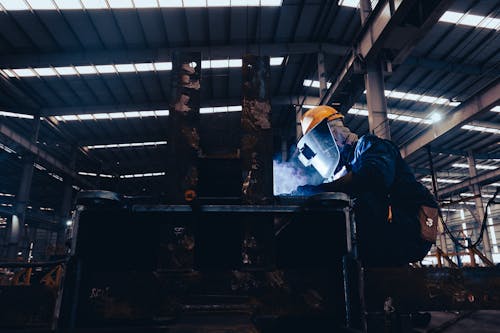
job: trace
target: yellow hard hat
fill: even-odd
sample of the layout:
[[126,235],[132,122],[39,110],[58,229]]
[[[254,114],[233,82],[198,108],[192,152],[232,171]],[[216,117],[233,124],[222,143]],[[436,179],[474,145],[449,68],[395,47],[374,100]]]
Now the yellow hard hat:
[[325,119],[329,121],[345,117],[342,114],[332,107],[324,105],[322,105],[313,108],[304,113],[301,122],[302,131],[303,135],[307,134],[308,132],[318,124]]

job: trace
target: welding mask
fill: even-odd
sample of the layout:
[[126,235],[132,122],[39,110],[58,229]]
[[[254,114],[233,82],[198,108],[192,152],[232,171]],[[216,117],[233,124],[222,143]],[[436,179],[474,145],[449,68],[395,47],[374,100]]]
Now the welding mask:
[[330,129],[328,122],[344,117],[338,111],[333,108],[326,106],[320,106],[307,111],[304,115],[301,122],[303,134],[297,145],[299,153],[299,159],[304,166],[311,166],[327,181],[331,181],[333,177],[340,160],[340,153],[334,136]]

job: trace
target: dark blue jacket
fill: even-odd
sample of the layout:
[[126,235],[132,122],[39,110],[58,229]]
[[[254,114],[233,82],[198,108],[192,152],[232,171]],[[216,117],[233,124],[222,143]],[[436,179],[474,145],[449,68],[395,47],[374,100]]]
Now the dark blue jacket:
[[[357,224],[360,248],[360,255],[365,262],[380,265],[400,265],[413,261],[420,260],[427,252],[432,244],[420,239],[420,225],[418,219],[418,210],[421,205],[437,207],[437,203],[428,189],[415,179],[414,175],[400,154],[398,147],[390,141],[382,139],[372,135],[366,135],[360,138],[350,156],[347,166],[353,173],[352,195],[355,200],[355,216]],[[392,211],[392,223],[388,222],[389,205]]]

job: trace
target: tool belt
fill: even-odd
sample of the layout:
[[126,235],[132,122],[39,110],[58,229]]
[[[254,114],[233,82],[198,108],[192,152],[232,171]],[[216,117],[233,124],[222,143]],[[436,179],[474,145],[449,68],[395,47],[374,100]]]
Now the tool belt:
[[423,205],[419,207],[418,219],[420,223],[421,234],[421,238],[427,241],[434,243],[436,242],[437,235],[438,231],[439,213],[438,208],[431,207]]
[[[420,235],[423,240],[433,243],[435,243],[437,238],[439,218],[439,213],[438,208],[430,207],[431,206],[420,205],[418,213],[418,219],[420,226]],[[388,222],[392,224],[392,207],[393,206],[389,205],[388,210]]]

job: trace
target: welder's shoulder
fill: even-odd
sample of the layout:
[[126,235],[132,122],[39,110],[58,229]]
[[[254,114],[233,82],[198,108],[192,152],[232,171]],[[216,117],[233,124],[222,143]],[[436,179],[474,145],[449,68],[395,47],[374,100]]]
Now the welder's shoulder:
[[393,153],[393,146],[391,142],[387,140],[382,139],[372,134],[368,134],[361,137],[358,142],[356,146],[356,156],[360,156],[362,154],[366,152],[387,153]]

